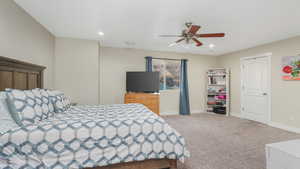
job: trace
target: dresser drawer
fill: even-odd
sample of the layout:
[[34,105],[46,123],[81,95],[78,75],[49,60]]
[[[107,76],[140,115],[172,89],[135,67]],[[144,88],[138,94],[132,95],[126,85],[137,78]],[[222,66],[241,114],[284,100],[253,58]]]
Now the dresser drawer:
[[125,99],[125,104],[132,103],[140,103],[138,100],[134,99]]
[[135,97],[131,96],[127,96],[126,99],[141,100],[156,100],[159,98],[156,96],[148,96],[150,97],[145,96],[141,96]]
[[125,95],[125,104],[133,103],[137,103],[145,105],[148,108],[152,111],[159,115],[159,94],[140,93],[128,93],[126,94]]

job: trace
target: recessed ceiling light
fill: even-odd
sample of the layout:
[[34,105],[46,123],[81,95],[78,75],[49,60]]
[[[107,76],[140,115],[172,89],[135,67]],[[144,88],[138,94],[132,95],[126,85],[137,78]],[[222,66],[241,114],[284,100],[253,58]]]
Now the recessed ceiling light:
[[104,33],[100,31],[99,30],[98,35],[103,36],[104,34]]
[[212,49],[216,46],[213,44],[209,44],[209,48]]

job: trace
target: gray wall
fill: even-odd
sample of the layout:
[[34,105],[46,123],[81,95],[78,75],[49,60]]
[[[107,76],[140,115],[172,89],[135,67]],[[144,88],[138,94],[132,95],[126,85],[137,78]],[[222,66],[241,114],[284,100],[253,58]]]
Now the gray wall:
[[52,88],[54,84],[53,75],[53,68],[54,46],[54,41],[55,37],[29,15],[18,6],[17,6],[13,0],[1,0],[0,3],[0,55],[3,56],[45,66],[48,68],[45,70],[44,83],[46,88]]

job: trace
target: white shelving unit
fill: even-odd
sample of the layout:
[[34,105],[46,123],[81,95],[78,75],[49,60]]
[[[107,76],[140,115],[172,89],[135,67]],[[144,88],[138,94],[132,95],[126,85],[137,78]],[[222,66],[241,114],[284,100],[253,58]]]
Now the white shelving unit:
[[228,116],[230,111],[230,90],[229,83],[230,73],[229,69],[221,68],[212,68],[207,70],[207,80],[206,101],[206,111],[209,112],[213,112],[221,114],[224,114]]

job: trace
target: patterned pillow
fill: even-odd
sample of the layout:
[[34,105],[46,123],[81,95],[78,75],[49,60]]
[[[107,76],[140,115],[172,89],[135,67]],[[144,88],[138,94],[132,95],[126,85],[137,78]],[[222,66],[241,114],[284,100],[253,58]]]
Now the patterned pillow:
[[70,103],[67,102],[70,102],[66,98],[62,92],[56,90],[54,91],[48,90],[48,93],[52,103],[53,103],[54,107],[54,108],[55,113],[61,113],[65,111],[70,107]]
[[30,89],[25,91],[12,89],[6,89],[8,96],[8,105],[10,109],[12,116],[18,125],[24,125],[29,123],[33,123],[42,119],[42,111],[41,107],[37,102],[33,93]]
[[50,99],[50,97],[46,89],[40,89],[38,94],[37,92],[36,95],[37,97],[38,95],[38,99],[41,100],[42,104],[43,114],[42,119],[48,119],[46,118],[50,117],[54,115],[54,107]]
[[8,104],[12,114],[12,116],[16,122],[16,123],[20,125],[24,125],[34,123],[47,118],[52,115],[54,111],[52,103],[47,96],[42,95],[40,89],[27,90],[7,89],[6,89],[8,97]]
[[64,95],[63,98],[63,105],[66,110],[70,108],[71,106],[71,100],[69,99],[70,98]]
[[0,135],[12,129],[19,127],[13,119],[14,118],[12,118],[7,105],[7,99],[6,92],[0,91]]

